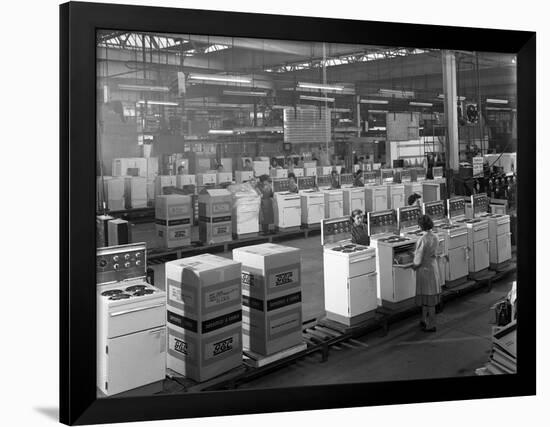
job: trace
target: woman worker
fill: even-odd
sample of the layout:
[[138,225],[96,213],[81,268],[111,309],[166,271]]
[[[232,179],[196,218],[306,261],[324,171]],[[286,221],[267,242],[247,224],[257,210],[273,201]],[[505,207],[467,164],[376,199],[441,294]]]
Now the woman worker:
[[339,181],[338,173],[336,169],[333,169],[331,172],[331,189],[340,189],[341,187]]
[[413,193],[408,197],[408,201],[407,199],[408,206],[411,206],[416,205],[420,207],[420,205],[421,195],[417,193]]
[[433,222],[430,217],[426,215],[422,215],[418,221],[420,228],[425,232],[416,244],[413,264],[413,268],[416,272],[416,304],[422,306],[422,318],[421,322],[422,329],[426,332],[436,332],[436,306],[440,301],[441,283],[437,261],[436,254],[438,246],[438,237],[432,232]]
[[350,218],[351,226],[352,243],[366,246],[370,246],[370,237],[368,233],[367,225],[364,221],[364,216],[362,210],[356,209],[352,211]]
[[269,232],[269,226],[274,223],[273,200],[273,190],[270,183],[270,177],[264,174],[259,177],[260,183],[258,188],[261,195],[261,199],[259,221],[262,226],[262,230],[265,235]]
[[297,193],[299,192],[297,184],[297,180],[295,175],[293,172],[289,172],[288,175],[288,191],[292,193]]
[[356,187],[364,187],[363,174],[363,173],[362,169],[360,169],[356,171],[354,175],[354,179],[353,186]]

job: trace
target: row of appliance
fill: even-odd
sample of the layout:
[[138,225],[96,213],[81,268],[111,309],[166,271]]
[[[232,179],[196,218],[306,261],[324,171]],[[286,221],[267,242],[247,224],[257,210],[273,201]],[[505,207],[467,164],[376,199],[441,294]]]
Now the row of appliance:
[[340,175],[341,189],[331,188],[330,176],[322,177],[308,177],[298,178],[298,193],[289,192],[287,180],[281,179],[273,179],[274,196],[275,226],[283,231],[302,226],[310,226],[318,224],[324,219],[338,218],[342,216],[350,215],[353,210],[359,209],[363,212],[373,212],[399,208],[405,206],[410,195],[419,194],[424,201],[430,201],[441,200],[446,195],[445,180],[441,177],[431,180],[420,179],[415,182],[406,181],[399,183],[394,183],[393,169],[388,175],[382,175],[384,181],[380,184],[377,172],[364,172],[365,182],[363,186],[354,186],[353,179],[344,182],[345,174]]
[[437,261],[439,270],[440,284],[451,287],[466,281],[469,275],[474,275],[490,267],[509,261],[511,257],[510,219],[508,215],[487,213],[488,201],[486,194],[472,196],[468,202],[462,196],[442,201],[425,202],[422,206],[410,206],[369,213],[367,220],[371,246],[351,244],[351,224],[348,217],[322,220],[322,235],[324,266],[325,310],[329,319],[348,325],[356,324],[374,315],[375,311],[380,305],[391,309],[412,305],[416,290],[416,275],[412,267],[417,240],[423,236],[418,224],[418,216],[428,214],[434,222],[433,231],[438,239]]

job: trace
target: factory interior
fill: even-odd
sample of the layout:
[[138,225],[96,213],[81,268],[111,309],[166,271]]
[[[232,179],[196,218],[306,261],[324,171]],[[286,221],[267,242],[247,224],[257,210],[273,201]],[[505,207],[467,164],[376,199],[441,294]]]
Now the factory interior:
[[243,389],[485,375],[516,374],[516,240],[517,134],[516,57],[509,54],[232,37],[97,30],[97,184],[96,188],[97,272],[97,396],[104,398]]

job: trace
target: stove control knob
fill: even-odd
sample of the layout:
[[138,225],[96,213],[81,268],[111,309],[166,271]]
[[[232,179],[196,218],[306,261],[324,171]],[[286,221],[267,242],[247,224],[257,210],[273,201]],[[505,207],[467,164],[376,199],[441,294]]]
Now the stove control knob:
[[130,262],[125,262],[124,266],[125,268],[129,268],[130,266]]
[[117,263],[116,262],[113,266],[114,271],[115,270],[118,270],[119,268],[119,264]]
[[130,254],[125,254],[124,257],[125,261],[126,260],[130,259]]
[[118,255],[114,255],[116,256],[113,256],[113,261],[117,262],[119,260],[119,256]]
[[99,263],[100,268],[101,267],[105,267],[107,265],[107,261],[105,259],[101,259]]
[[141,261],[139,260],[136,261],[136,266],[137,266],[141,265]]
[[141,252],[137,252],[135,256],[137,257],[135,258],[141,258]]

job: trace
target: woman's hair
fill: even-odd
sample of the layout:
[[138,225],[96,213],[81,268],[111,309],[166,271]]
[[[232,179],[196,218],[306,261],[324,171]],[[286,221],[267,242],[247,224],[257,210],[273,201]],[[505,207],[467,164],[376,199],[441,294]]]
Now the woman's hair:
[[261,178],[259,178],[261,183],[265,182],[269,180],[269,176],[265,174],[264,174],[259,177]]
[[331,175],[336,174],[337,176],[338,172],[336,169],[332,169],[331,171]]
[[362,169],[358,169],[355,173],[355,175],[354,173],[355,177],[360,176],[362,176],[363,172]]
[[408,198],[407,202],[409,206],[413,205],[418,199],[421,199],[421,195],[420,195],[417,193],[412,193]]
[[353,224],[354,218],[355,216],[363,213],[361,209],[355,209],[351,212],[350,219],[351,223]]
[[423,231],[427,231],[432,229],[434,224],[430,216],[426,215],[421,215],[418,220],[418,224],[422,230]]
[[293,178],[294,180],[295,181],[296,181],[296,177],[294,173],[290,172],[289,174],[288,172],[288,178]]

